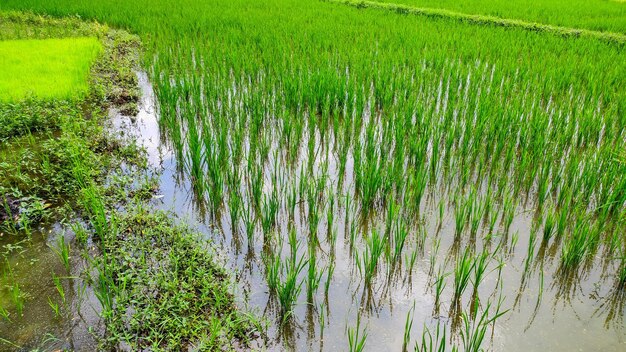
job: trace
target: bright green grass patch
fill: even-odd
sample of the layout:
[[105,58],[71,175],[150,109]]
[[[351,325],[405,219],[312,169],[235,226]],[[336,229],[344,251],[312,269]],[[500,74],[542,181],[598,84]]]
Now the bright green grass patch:
[[39,40],[16,40],[0,41],[0,96],[0,102],[12,102],[21,100],[30,96],[42,99],[64,99],[80,97],[87,92],[90,66],[103,48],[97,38],[87,37],[85,38],[51,39]]

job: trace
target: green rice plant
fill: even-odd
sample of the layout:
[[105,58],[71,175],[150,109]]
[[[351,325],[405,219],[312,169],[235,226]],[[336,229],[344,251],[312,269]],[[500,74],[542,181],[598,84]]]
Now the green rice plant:
[[496,305],[494,314],[490,314],[490,309],[493,302],[487,302],[482,314],[475,319],[469,318],[464,312],[462,316],[463,320],[463,327],[461,331],[461,339],[464,351],[478,352],[483,350],[482,345],[485,338],[488,326],[493,323],[502,316],[508,312],[509,310],[501,311],[501,301],[500,299]]
[[48,298],[48,303],[54,313],[56,318],[59,318],[61,315],[60,309],[59,305],[51,300],[49,296]]
[[430,252],[430,256],[429,261],[430,265],[429,266],[429,275],[431,275],[434,273],[434,269],[436,262],[441,242],[441,238],[435,239],[432,244],[432,248]]
[[203,199],[207,189],[205,177],[205,160],[203,146],[195,124],[194,122],[186,124],[191,128],[187,136],[187,155],[185,159],[187,162],[187,168],[192,180],[192,184],[196,195],[198,198]]
[[70,224],[70,227],[75,236],[76,239],[79,244],[83,245],[83,246],[87,244],[88,237],[89,235],[83,224],[77,222],[75,223]]
[[368,238],[367,238],[365,250],[361,255],[357,254],[355,258],[358,268],[364,280],[366,287],[370,287],[373,279],[377,271],[379,263],[379,260],[384,250],[384,238],[380,237],[377,230],[373,230]]
[[492,258],[493,258],[491,254],[487,252],[482,252],[481,254],[477,255],[474,261],[473,276],[473,296],[478,297],[478,289],[482,281],[487,273],[487,269],[490,263]]
[[454,280],[453,301],[459,301],[470,281],[471,275],[476,265],[476,261],[472,257],[468,250],[465,250],[462,255],[462,256],[457,259],[454,270]]
[[83,187],[81,201],[88,212],[89,217],[89,221],[99,239],[102,243],[106,243],[107,236],[109,236],[114,224],[114,218],[108,219],[107,216],[107,212],[99,190],[93,185]]
[[53,273],[52,276],[55,287],[60,297],[63,304],[67,304],[65,290],[63,284],[61,280],[61,277],[58,276]]
[[415,303],[412,308],[407,312],[405,323],[404,333],[403,338],[403,342],[402,351],[404,352],[408,352],[408,346],[410,342],[411,338],[411,332],[413,324],[413,320],[415,307]]
[[534,259],[535,252],[536,238],[536,231],[533,227],[530,232],[528,245],[527,254],[524,266],[524,272],[527,272],[530,267],[530,265]]
[[[364,281],[371,283],[382,266],[379,258],[384,255],[389,273],[402,261],[411,276],[438,207],[438,228],[443,227],[450,202],[459,247],[465,230],[470,234],[468,247],[455,264],[455,296],[458,301],[471,280],[477,288],[489,268],[490,259],[471,254],[480,244],[473,238],[485,223],[483,253],[489,252],[498,217],[501,221],[503,249],[515,220],[521,227],[510,239],[511,258],[521,233],[525,235],[522,209],[549,206],[542,233],[544,241],[554,240],[552,251],[565,247],[556,261],[581,262],[621,248],[622,237],[605,233],[624,227],[619,215],[626,199],[623,156],[624,64],[622,47],[581,35],[577,38],[533,33],[518,24],[508,28],[486,27],[481,21],[459,22],[452,16],[421,20],[380,10],[361,10],[313,2],[274,0],[252,5],[242,0],[215,0],[213,7],[224,11],[207,10],[205,2],[172,3],[140,0],[129,7],[109,0],[92,3],[71,3],[66,0],[5,0],[2,8],[21,8],[60,16],[71,13],[133,30],[144,38],[146,52],[141,63],[155,89],[162,137],[173,150],[181,180],[191,180],[196,199],[217,222],[226,196],[232,225],[241,220],[248,237],[250,258],[256,249],[254,238],[257,222],[267,242],[277,240],[276,246],[265,246],[259,275],[271,275],[267,285],[277,295],[298,262],[298,238],[304,239],[313,251],[328,249],[317,237],[319,228],[325,226],[330,248],[325,292],[332,279],[335,257],[340,264],[359,247],[361,233],[366,233],[365,247],[355,258]],[[117,236],[116,219],[103,205],[103,194],[90,184],[92,170],[79,150],[71,170],[83,190],[85,216],[104,246]],[[308,271],[286,290],[288,297],[306,280],[308,296],[319,284],[321,258],[309,253]],[[587,239],[575,232],[583,218],[590,221]],[[286,228],[290,254],[278,251]],[[537,234],[533,232],[526,263],[531,263]],[[349,250],[343,253],[341,242],[335,247],[336,235],[344,235]],[[30,177],[24,169],[14,173],[16,182]],[[436,294],[443,292],[444,280],[435,281]],[[54,154],[42,163],[53,171]],[[345,223],[343,231],[333,225],[343,216]],[[374,241],[371,229],[380,229],[381,235]],[[151,17],[142,15],[141,8],[151,8]],[[606,273],[580,278],[594,281]],[[432,275],[437,253],[430,255]],[[571,239],[581,237],[582,246]],[[0,134],[8,123],[0,123]]]
[[444,272],[444,268],[440,268],[437,274],[437,277],[435,281],[435,302],[434,304],[435,308],[435,312],[438,312],[440,303],[441,301],[441,296],[445,288],[446,284],[445,278],[450,274]]
[[300,243],[298,239],[297,238],[297,232],[294,226],[295,225],[290,224],[289,226],[288,233],[288,240],[290,251],[290,258],[293,262],[297,259],[297,254]]
[[20,287],[19,282],[15,281],[10,285],[9,290],[10,297],[18,315],[22,317],[25,304],[25,298],[26,298],[25,294]]
[[335,197],[334,193],[330,193],[328,197],[327,204],[328,204],[327,211],[326,222],[328,237],[330,240],[332,237],[334,227],[335,207]]
[[445,200],[441,199],[440,200],[438,203],[438,215],[439,213],[438,220],[438,228],[441,228],[444,219],[445,207],[444,201]]
[[[429,17],[444,17],[456,19],[460,21],[486,25],[504,26],[509,28],[520,27],[535,31],[558,32],[563,31],[562,35],[578,36],[583,35],[603,36],[604,32],[610,36],[615,35],[619,38],[619,33],[625,32],[626,24],[619,16],[619,2],[611,3],[593,3],[577,0],[564,4],[557,1],[539,1],[532,10],[517,4],[499,0],[491,0],[484,3],[476,3],[464,1],[456,2],[441,2],[433,0],[393,0],[371,1],[345,1],[333,0],[340,3],[361,8],[371,7],[384,9],[401,14],[411,14]],[[596,20],[582,19],[578,17],[581,12]]]
[[[472,189],[471,193],[470,191],[468,202],[469,201],[467,218],[468,218],[470,226],[470,235],[473,239],[477,232],[485,213],[485,207],[484,203],[479,200],[475,189]],[[487,198],[491,195],[487,194]]]
[[412,273],[417,259],[419,248],[418,246],[415,246],[411,252],[411,253],[410,257],[406,258],[405,257],[405,261],[409,264],[407,266],[407,270],[410,276]]
[[269,233],[276,225],[278,211],[279,209],[279,202],[278,197],[276,192],[272,192],[271,196],[264,196],[263,198],[262,209],[261,226],[265,234]]
[[11,322],[10,316],[8,310],[1,306],[0,307],[0,317],[2,317],[5,321],[10,322]]
[[237,227],[240,219],[242,215],[243,202],[239,192],[237,189],[233,189],[229,192],[228,201],[228,205],[231,224],[233,231],[237,231]]
[[393,232],[394,244],[394,251],[391,260],[393,263],[397,263],[400,261],[402,253],[403,252],[407,236],[408,236],[408,230],[406,224],[402,221],[397,221],[395,231]]
[[318,314],[318,321],[320,328],[320,336],[322,336],[323,338],[324,333],[325,325],[326,327],[325,314],[323,313],[326,309],[325,310],[325,305],[322,301],[319,306],[319,310],[320,314]]
[[307,288],[307,302],[312,303],[313,301],[313,296],[319,287],[324,270],[318,270],[317,266],[318,264],[317,259],[316,248],[313,246],[309,246],[309,252],[307,278],[306,284]]
[[503,211],[503,216],[502,214],[503,221],[503,225],[505,233],[508,233],[509,231],[515,215],[515,205],[513,199],[513,195],[509,195],[511,196],[507,196],[504,198]]
[[553,235],[555,231],[555,215],[553,211],[549,210],[545,218],[543,233],[543,241],[547,243],[551,238]]
[[360,352],[364,351],[365,346],[368,334],[366,328],[361,329],[361,320],[359,315],[357,315],[357,320],[356,325],[353,329],[352,327],[348,328],[348,343],[350,352]]
[[455,204],[455,236],[460,236],[465,228],[469,215],[471,208],[468,208],[469,203],[462,199],[461,200],[458,195]]
[[68,274],[70,271],[70,244],[65,242],[65,237],[62,233],[58,238],[57,243],[57,248],[50,247],[57,255],[61,260]]
[[618,282],[621,287],[624,287],[626,284],[626,255],[622,255],[620,262],[620,264],[618,274]]
[[557,219],[556,228],[555,234],[558,239],[561,239],[565,233],[566,230],[568,226],[568,212],[567,208],[562,208],[560,211]]
[[266,268],[266,280],[268,288],[270,295],[276,294],[280,283],[280,278],[282,266],[281,258],[277,255],[272,255],[264,259],[265,264]]
[[577,267],[583,260],[590,250],[590,246],[592,239],[590,235],[590,229],[588,221],[582,220],[575,225],[572,235],[563,244],[561,256],[561,264],[564,269],[571,269]]
[[511,239],[510,248],[510,253],[513,253],[519,240],[519,232],[517,231],[512,235]]
[[287,207],[290,219],[294,219],[295,215],[295,211],[297,202],[297,189],[294,187],[287,192]]
[[252,205],[248,204],[247,206],[244,206],[244,215],[243,219],[249,246],[252,247],[254,242],[254,236],[256,224],[256,219]]
[[[415,344],[414,351],[417,352],[444,352],[448,350],[447,334],[447,330],[444,324],[442,329],[442,324],[438,321],[434,335],[424,324],[424,328],[422,332],[422,337],[420,341]],[[456,346],[452,346],[450,350],[454,352],[457,351]]]
[[327,272],[324,290],[325,296],[326,297],[328,297],[331,280],[334,273],[335,267],[335,262],[333,261],[331,261],[328,267]]
[[281,307],[281,314],[283,321],[285,321],[290,318],[293,307],[297,301],[303,282],[297,278],[307,262],[300,258],[297,262],[293,261],[289,261],[283,266],[284,278],[278,285],[277,290],[278,299]]
[[[97,298],[101,305],[102,309],[100,314],[103,318],[107,319],[111,318],[113,314],[114,304],[114,285],[111,277],[106,263],[103,263],[98,272],[98,276],[95,285],[94,292]],[[61,294],[62,290],[58,292]],[[56,281],[55,284],[56,287]]]

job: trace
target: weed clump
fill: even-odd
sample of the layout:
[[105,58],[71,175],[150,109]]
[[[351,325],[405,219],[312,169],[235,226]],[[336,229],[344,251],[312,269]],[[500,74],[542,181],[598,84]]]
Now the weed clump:
[[108,293],[101,295],[110,297],[112,313],[108,314],[107,331],[104,341],[107,345],[127,345],[134,350],[186,350],[196,348],[203,350],[217,350],[240,343],[244,345],[259,336],[252,319],[238,310],[230,291],[231,283],[229,274],[216,261],[209,244],[187,226],[175,223],[170,214],[139,206],[138,210],[120,217],[116,222],[115,231],[107,234],[106,243],[99,265],[101,272],[109,273],[111,286]]

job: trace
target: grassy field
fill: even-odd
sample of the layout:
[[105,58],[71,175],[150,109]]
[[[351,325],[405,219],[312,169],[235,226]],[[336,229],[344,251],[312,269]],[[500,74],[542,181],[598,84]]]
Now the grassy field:
[[88,89],[89,68],[102,49],[100,42],[95,38],[71,38],[69,39],[20,40],[10,40],[0,41],[0,50],[3,54],[0,58],[0,101],[5,102],[17,101],[30,97],[34,97],[46,100],[75,98],[85,95]]
[[[105,0],[95,3],[60,0],[6,0],[0,10],[15,9],[58,15],[76,14],[127,29],[143,37],[145,51],[142,62],[155,89],[161,133],[174,157],[180,182],[189,181],[183,197],[191,197],[212,238],[221,239],[246,296],[275,320],[272,341],[284,349],[346,349],[351,351],[396,349],[437,350],[439,346],[477,352],[484,347],[500,350],[621,349],[624,331],[620,321],[626,283],[626,142],[626,66],[623,43],[501,26],[487,26],[449,18],[410,16],[394,11],[310,0],[125,1]],[[535,17],[525,4],[515,3],[494,2],[487,12],[476,4],[473,12],[585,28],[623,32],[622,19],[611,10],[624,4],[603,2],[587,12],[598,15],[587,21],[576,8],[543,8],[548,17]],[[564,328],[592,329],[597,339],[584,335],[565,338]]]
[[378,2],[402,4],[425,8],[445,9],[470,14],[490,15],[504,18],[508,18],[561,26],[579,28],[626,33],[626,2],[618,0],[489,0],[485,1],[463,0],[382,0]]

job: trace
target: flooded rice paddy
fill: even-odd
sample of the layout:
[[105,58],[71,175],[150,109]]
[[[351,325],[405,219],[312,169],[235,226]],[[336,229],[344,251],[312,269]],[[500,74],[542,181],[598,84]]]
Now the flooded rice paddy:
[[[172,211],[201,230],[223,252],[222,263],[233,272],[234,288],[241,306],[268,321],[267,350],[348,351],[350,340],[365,341],[365,351],[412,350],[423,338],[442,339],[449,348],[453,343],[465,351],[473,342],[493,351],[621,351],[626,349],[624,290],[615,281],[621,263],[606,256],[605,242],[590,250],[575,270],[564,270],[562,256],[567,242],[557,237],[558,225],[546,235],[545,214],[554,211],[548,206],[538,210],[536,192],[498,192],[479,177],[439,177],[445,167],[437,167],[404,186],[376,178],[389,163],[402,180],[417,163],[402,159],[397,166],[379,149],[388,123],[372,105],[365,108],[361,141],[354,141],[363,151],[351,147],[342,158],[342,135],[320,127],[310,129],[306,122],[288,128],[287,119],[267,118],[263,131],[248,131],[245,136],[235,137],[236,128],[228,133],[229,140],[221,141],[219,132],[229,126],[217,127],[209,123],[196,127],[181,122],[178,132],[157,116],[156,98],[145,74],[139,75],[143,94],[141,111],[135,119],[115,115],[114,129],[136,137],[147,150],[150,163],[157,171],[162,186],[154,201],[159,208]],[[25,279],[21,290],[28,293],[23,317],[13,322],[0,321],[0,336],[25,348],[44,344],[50,335],[56,338],[48,345],[83,350],[94,348],[84,324],[98,324],[88,294],[80,295],[80,282],[69,281],[67,301],[74,307],[68,317],[55,317],[46,297],[58,297],[50,272],[63,273],[64,267],[48,246],[58,240],[59,226],[34,234],[32,243],[11,253],[12,275]],[[246,155],[221,177],[216,170],[225,145],[234,154]],[[248,88],[234,84],[229,96],[236,105],[236,95]],[[295,149],[282,138],[302,138]],[[378,184],[372,194],[367,193],[368,184]],[[177,138],[199,138],[177,144]],[[199,174],[211,175],[210,180],[200,180]],[[4,287],[2,307],[9,290]],[[436,108],[445,110],[443,98]],[[301,111],[304,121],[312,113]],[[434,145],[422,146],[431,153]]]
[[[448,341],[461,346],[474,332],[466,329],[463,317],[503,314],[487,326],[483,345],[490,350],[501,351],[549,350],[556,351],[589,350],[619,351],[626,347],[624,294],[612,274],[618,270],[618,262],[604,260],[600,250],[584,264],[584,269],[575,274],[562,273],[560,243],[541,240],[545,231],[537,223],[536,204],[531,196],[515,201],[506,232],[506,220],[480,219],[477,225],[468,224],[461,237],[457,235],[454,200],[444,196],[446,185],[426,188],[419,209],[419,221],[407,226],[404,240],[384,233],[403,232],[401,221],[389,220],[389,212],[403,213],[403,204],[398,204],[390,211],[375,211],[364,220],[358,217],[353,156],[347,158],[342,186],[339,174],[340,162],[333,156],[332,141],[322,141],[316,133],[314,156],[307,160],[306,140],[295,167],[278,157],[285,149],[272,141],[261,179],[247,181],[263,183],[261,207],[271,207],[272,197],[281,198],[275,213],[275,224],[264,231],[262,221],[250,226],[245,203],[241,205],[241,219],[234,224],[228,207],[217,213],[210,211],[206,199],[197,197],[197,191],[182,162],[176,158],[177,152],[166,139],[153,114],[152,96],[143,77],[145,109],[138,116],[139,138],[146,142],[152,162],[161,168],[161,207],[175,212],[189,219],[224,251],[224,263],[233,271],[240,303],[270,321],[268,342],[270,350],[348,350],[349,335],[356,332],[359,316],[361,336],[366,332],[366,351],[402,350],[408,330],[408,349],[412,349],[427,327],[434,336],[437,327],[446,328]],[[278,290],[286,285],[291,271],[297,270],[297,292],[292,312],[286,317],[276,288],[270,288],[272,270],[278,271]],[[460,259],[465,253],[471,262],[483,257],[482,262],[469,269],[470,277],[460,297],[454,298],[455,284]],[[381,241],[390,241],[390,248],[382,249],[369,284],[365,282],[367,257],[373,251],[371,237],[377,231]],[[306,203],[324,197],[317,214]],[[244,183],[251,190],[241,191],[254,199],[254,184]],[[484,267],[482,277],[475,276],[479,266]],[[488,195],[476,188],[479,200]],[[317,234],[315,243],[311,244],[311,233]],[[312,216],[318,225],[311,231]],[[304,164],[314,159],[313,165]]]

